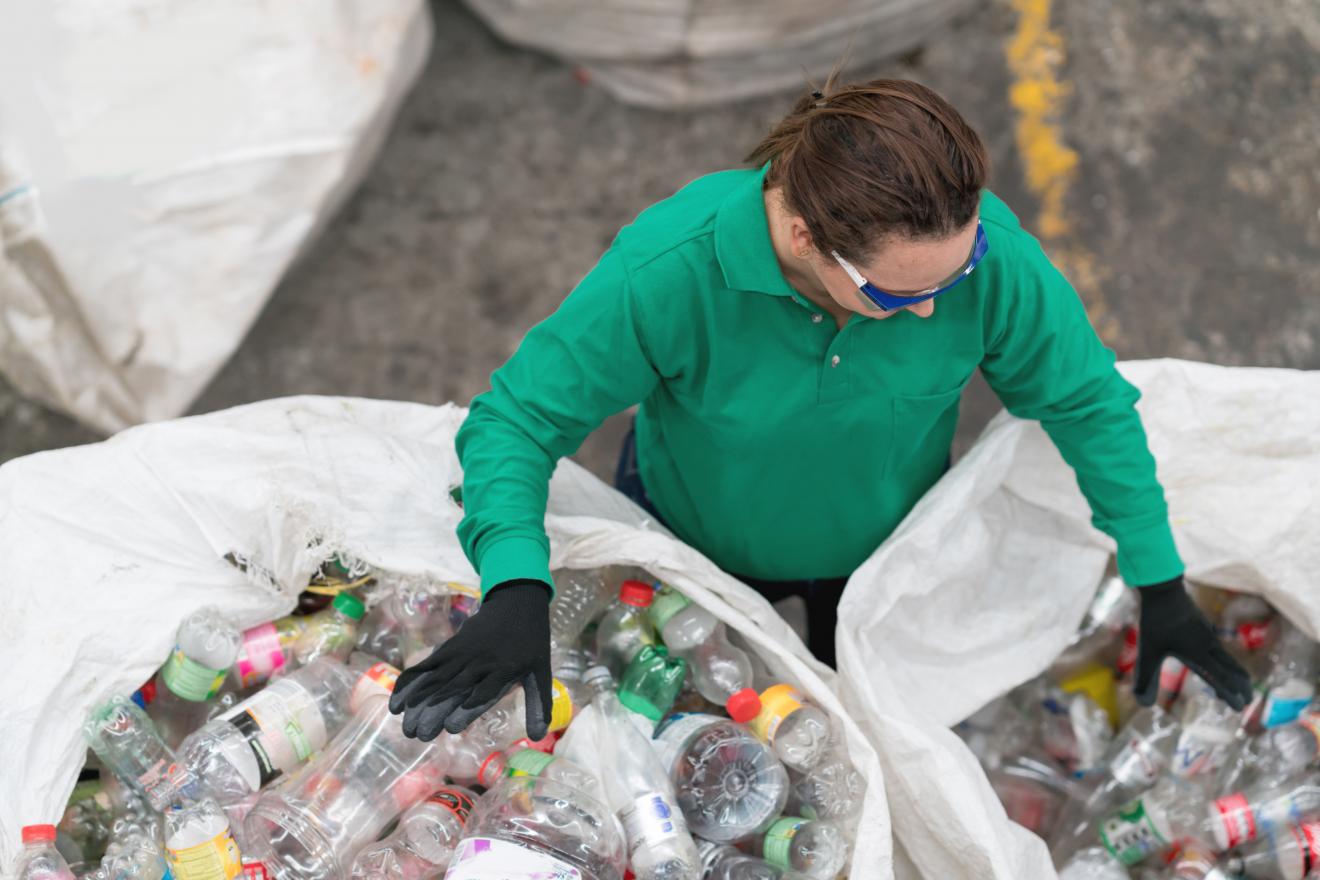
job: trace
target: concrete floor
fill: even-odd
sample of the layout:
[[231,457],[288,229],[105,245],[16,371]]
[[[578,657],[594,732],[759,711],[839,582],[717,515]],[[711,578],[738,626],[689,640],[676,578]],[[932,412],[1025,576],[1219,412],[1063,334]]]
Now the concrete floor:
[[[990,0],[979,12],[951,26],[908,62],[854,71],[855,78],[883,75],[918,78],[945,94],[984,133],[995,165],[992,186],[1047,243],[1083,294],[1104,337],[1123,358],[1171,356],[1228,363],[1320,368],[1320,161],[1320,13],[1312,0],[1120,0],[1059,4],[1050,37],[1026,48],[1033,31],[1011,0]],[[633,215],[702,173],[735,166],[766,128],[788,109],[793,93],[692,112],[660,112],[623,107],[556,60],[501,44],[457,2],[435,4],[437,41],[428,67],[404,107],[378,162],[346,209],[278,289],[252,333],[193,409],[199,413],[259,399],[300,393],[343,394],[434,402],[470,400],[534,322],[551,312]],[[96,439],[91,432],[0,387],[0,458]],[[598,473],[609,474],[625,418],[616,416],[589,440],[577,457]],[[961,451],[998,406],[980,383],[968,390],[957,446]],[[1034,95],[1060,93],[1055,140],[1021,124]],[[1070,170],[1049,169],[1059,155],[1074,155]]]

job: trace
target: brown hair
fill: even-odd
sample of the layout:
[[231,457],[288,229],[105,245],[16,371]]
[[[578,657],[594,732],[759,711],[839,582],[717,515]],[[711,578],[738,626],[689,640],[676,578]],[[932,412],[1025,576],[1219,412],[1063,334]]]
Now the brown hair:
[[888,237],[920,238],[948,236],[967,225],[975,214],[990,164],[982,139],[953,107],[930,88],[908,80],[883,79],[839,86],[837,67],[822,88],[803,97],[744,160],[758,167],[771,161],[764,187],[781,186],[787,209],[803,218],[817,248],[823,254],[835,249],[847,259],[866,263],[867,254]]

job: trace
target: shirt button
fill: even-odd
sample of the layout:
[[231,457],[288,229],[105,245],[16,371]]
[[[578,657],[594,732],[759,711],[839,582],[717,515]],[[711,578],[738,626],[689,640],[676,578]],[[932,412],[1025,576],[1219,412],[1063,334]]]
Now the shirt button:
[[831,362],[832,367],[837,367],[841,361],[840,356],[836,355],[832,357]]
[[816,313],[818,314],[813,314],[812,319],[811,317],[812,322],[817,324],[821,323],[823,319],[823,315]]

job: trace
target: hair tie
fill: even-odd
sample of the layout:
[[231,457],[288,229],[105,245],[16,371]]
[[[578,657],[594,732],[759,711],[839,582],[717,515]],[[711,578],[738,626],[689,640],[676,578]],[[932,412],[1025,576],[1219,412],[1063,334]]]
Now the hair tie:
[[827,102],[824,98],[823,93],[818,90],[814,90],[811,94],[812,98],[815,99],[814,107],[820,108],[825,106]]

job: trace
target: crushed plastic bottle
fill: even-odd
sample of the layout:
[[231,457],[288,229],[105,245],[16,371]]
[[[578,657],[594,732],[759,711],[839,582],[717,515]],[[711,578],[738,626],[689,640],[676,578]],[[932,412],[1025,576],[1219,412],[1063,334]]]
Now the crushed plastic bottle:
[[1226,760],[1216,787],[1221,791],[1237,790],[1259,779],[1281,779],[1293,776],[1306,769],[1320,765],[1320,705],[1313,702],[1293,723],[1274,727],[1258,736],[1240,741]]
[[438,876],[447,867],[457,848],[477,796],[469,789],[445,786],[402,814],[394,831],[378,842],[367,846],[356,856],[351,872],[352,880],[425,880]]
[[669,650],[689,663],[697,690],[706,699],[725,708],[735,721],[748,724],[761,711],[760,698],[753,688],[753,668],[748,655],[728,641],[726,629],[713,614],[692,602],[673,588],[665,586],[657,594],[649,610],[650,620]]
[[596,650],[598,662],[610,671],[612,678],[617,680],[627,666],[643,647],[656,644],[656,635],[646,613],[654,598],[654,591],[649,584],[629,579],[621,585],[616,603],[610,607],[601,620],[596,632]]
[[790,814],[839,822],[844,822],[859,815],[862,809],[866,788],[865,779],[848,758],[843,749],[833,745],[826,757],[805,773],[790,771],[790,795],[786,806]]
[[169,870],[161,836],[163,829],[154,816],[150,822],[140,823],[122,818],[116,822],[111,840],[100,864],[100,874],[108,880],[162,880]]
[[167,745],[175,749],[186,736],[205,722],[209,712],[208,704],[220,691],[236,659],[241,641],[241,633],[228,618],[215,608],[207,607],[187,616],[179,628],[174,649],[158,675],[155,701],[149,706],[149,712]]
[[21,829],[22,850],[15,866],[15,872],[18,880],[74,880],[74,876],[68,865],[55,846],[55,842],[57,831],[55,825],[43,824],[26,826]]
[[296,668],[307,664],[318,657],[329,656],[345,662],[353,650],[357,640],[357,627],[366,612],[362,600],[347,592],[336,595],[330,607],[308,617],[306,629],[293,644],[291,668]]
[[749,729],[763,741],[769,743],[785,766],[800,772],[808,771],[825,758],[835,733],[828,714],[808,700],[792,685],[781,683],[770,686],[760,694],[761,711],[748,724]]
[[1171,772],[1185,777],[1217,775],[1232,750],[1242,726],[1242,715],[1217,698],[1212,687],[1198,676],[1191,674],[1182,689],[1184,695],[1178,710],[1181,729],[1171,762]]
[[848,842],[841,828],[833,823],[819,820],[810,820],[800,817],[784,817],[775,822],[756,843],[760,856],[771,864],[797,872],[810,880],[832,880],[843,868],[849,856]]
[[104,765],[129,786],[146,798],[155,810],[162,810],[188,789],[194,781],[165,742],[146,713],[130,700],[119,697],[112,699],[94,710],[84,725],[84,735],[90,747]]
[[170,872],[175,880],[231,880],[242,872],[242,856],[231,832],[228,817],[220,806],[212,799],[206,798],[196,802],[171,808],[164,814],[165,828],[165,846]]
[[552,666],[557,670],[564,652],[578,650],[582,635],[587,626],[605,611],[617,594],[602,571],[598,569],[586,570],[560,569],[552,573],[556,595],[550,606],[550,621]]

